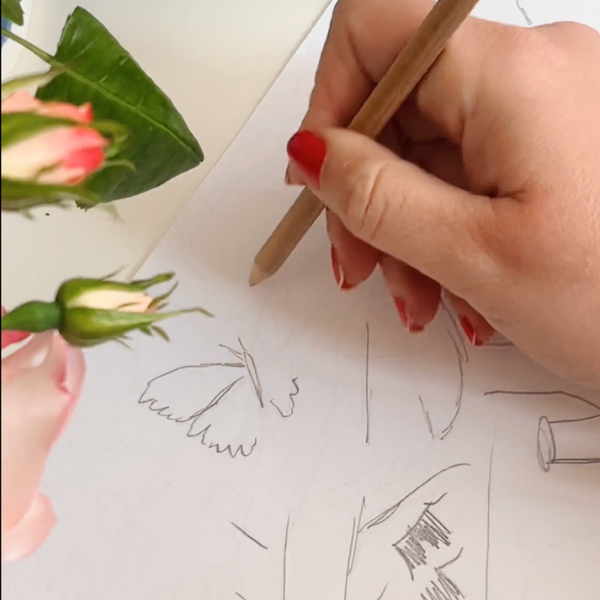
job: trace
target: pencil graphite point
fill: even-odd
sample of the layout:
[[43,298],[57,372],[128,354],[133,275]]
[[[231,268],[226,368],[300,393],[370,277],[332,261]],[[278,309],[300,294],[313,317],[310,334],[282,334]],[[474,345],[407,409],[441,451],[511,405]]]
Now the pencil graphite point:
[[251,288],[261,283],[268,278],[268,274],[267,274],[256,264],[254,264],[251,271],[249,278],[249,284]]

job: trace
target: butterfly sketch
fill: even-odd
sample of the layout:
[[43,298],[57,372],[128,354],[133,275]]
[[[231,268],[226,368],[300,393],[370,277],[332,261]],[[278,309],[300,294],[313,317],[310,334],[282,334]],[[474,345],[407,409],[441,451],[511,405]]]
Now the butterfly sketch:
[[269,397],[265,394],[254,358],[238,339],[239,348],[220,346],[229,355],[230,361],[181,366],[159,375],[149,381],[137,402],[164,419],[187,427],[187,437],[199,439],[203,445],[221,454],[226,453],[232,458],[250,456],[257,444],[264,427],[266,418],[274,414],[281,418],[287,418],[293,415],[299,389],[296,378],[289,380],[289,392],[277,397]]

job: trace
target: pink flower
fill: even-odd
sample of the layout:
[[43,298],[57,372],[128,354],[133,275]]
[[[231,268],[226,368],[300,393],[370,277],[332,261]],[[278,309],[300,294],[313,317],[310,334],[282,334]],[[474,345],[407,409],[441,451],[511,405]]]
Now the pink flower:
[[[38,491],[48,455],[67,424],[82,390],[85,373],[85,361],[81,350],[71,347],[57,333],[49,332],[34,336],[20,349],[2,360],[2,441],[2,493],[1,527],[3,560],[18,560],[30,554],[44,542],[55,525],[56,519],[49,500]],[[2,332],[2,347],[23,340],[23,335]]]
[[80,183],[88,176],[102,167],[105,159],[105,151],[108,141],[96,130],[87,126],[93,119],[93,112],[89,104],[78,107],[65,103],[43,103],[24,91],[17,91],[2,102],[1,114],[30,113],[74,121],[74,126],[62,125],[41,131],[25,139],[3,148],[1,173],[3,178],[32,181],[42,184],[75,185]]
[[18,90],[3,101],[1,110],[2,114],[29,112],[33,112],[44,116],[67,119],[75,121],[79,123],[88,124],[93,121],[93,113],[91,105],[87,103],[79,107],[67,103],[55,102],[42,102],[24,90]]

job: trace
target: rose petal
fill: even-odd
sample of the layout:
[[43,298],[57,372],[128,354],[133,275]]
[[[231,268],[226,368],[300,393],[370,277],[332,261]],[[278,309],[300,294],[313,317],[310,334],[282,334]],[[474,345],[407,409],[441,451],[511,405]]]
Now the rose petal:
[[69,307],[83,307],[104,310],[120,310],[124,312],[143,313],[147,311],[153,301],[152,297],[141,292],[102,289],[85,292],[71,301]]
[[2,103],[1,110],[2,114],[26,112],[35,112],[40,115],[51,117],[68,119],[83,124],[90,124],[93,120],[93,110],[91,104],[87,103],[79,107],[69,103],[55,102],[42,102],[24,90],[18,90],[5,99]]
[[93,120],[93,111],[91,105],[87,103],[79,107],[66,103],[52,102],[54,103],[42,103],[40,107],[36,110],[37,114],[51,117],[69,119],[80,123],[87,124],[91,123]]
[[[34,180],[42,170],[58,167],[69,157],[82,150],[105,148],[108,143],[97,131],[89,128],[76,126],[77,127],[60,127],[42,132],[7,148],[3,149],[1,171],[2,177],[19,180]],[[68,172],[61,181],[53,178],[53,183],[68,183],[73,177],[73,173]],[[50,177],[47,172],[44,177]],[[85,172],[85,168],[79,168]]]
[[85,372],[85,365],[82,352],[70,346],[57,334],[51,332],[35,336],[21,349],[2,361],[2,492],[2,530],[9,530],[15,527],[28,511],[37,494],[47,458],[52,447],[68,422],[81,391]]
[[28,92],[24,90],[18,90],[6,98],[1,105],[1,113],[6,114],[24,112],[35,112],[42,104],[42,102],[35,98]]
[[46,184],[75,184],[81,182],[87,175],[96,171],[101,167],[104,162],[104,152],[102,148],[86,148],[74,152],[65,158],[59,167],[38,177],[38,182]]
[[13,528],[9,530],[2,529],[2,561],[15,561],[24,558],[40,547],[50,534],[57,521],[56,517],[49,500],[45,496],[38,494],[30,506],[29,510],[18,524]]

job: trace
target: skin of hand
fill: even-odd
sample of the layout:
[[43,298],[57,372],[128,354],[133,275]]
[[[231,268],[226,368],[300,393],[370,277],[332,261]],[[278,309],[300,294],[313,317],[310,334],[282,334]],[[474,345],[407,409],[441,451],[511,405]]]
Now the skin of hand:
[[442,294],[448,296],[471,343],[481,346],[497,330],[540,364],[559,375],[593,388],[600,388],[600,69],[600,35],[592,29],[572,22],[527,29],[470,18],[461,27],[417,89],[375,141],[344,129],[431,9],[430,0],[341,0],[337,5],[312,92],[309,109],[298,132],[288,143],[289,167],[285,178],[290,185],[307,185],[327,207],[334,273],[340,289],[351,290],[366,280],[379,265],[403,324],[417,334],[435,318]]

